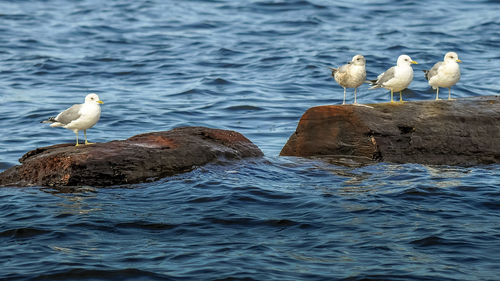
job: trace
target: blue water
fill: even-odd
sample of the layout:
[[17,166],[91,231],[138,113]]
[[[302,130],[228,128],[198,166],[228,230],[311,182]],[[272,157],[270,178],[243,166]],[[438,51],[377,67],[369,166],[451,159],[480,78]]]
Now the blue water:
[[[116,188],[81,187],[76,189],[22,188],[0,188],[0,280],[500,280],[500,165],[461,167],[382,163],[359,167],[338,166],[317,160],[277,156],[305,110],[312,106],[341,103],[344,91],[333,80],[327,67],[343,64],[358,52],[366,56],[369,79],[393,65],[400,54],[407,54],[420,63],[414,66],[415,78],[403,97],[407,100],[434,99],[434,92],[428,87],[421,70],[429,68],[449,51],[456,51],[461,59],[462,79],[453,89],[453,97],[496,95],[500,90],[500,3],[496,1],[405,1],[391,0],[369,1],[271,0],[249,1],[215,0],[210,1],[112,0],[43,0],[37,1],[0,1],[0,171],[15,165],[24,152],[43,146],[74,141],[73,132],[38,123],[74,103],[80,103],[88,92],[97,92],[103,101],[101,122],[88,131],[89,141],[102,142],[126,138],[140,133],[172,129],[181,126],[203,126],[240,131],[262,149],[266,157],[235,162],[220,162],[156,182]],[[360,87],[358,103],[388,102],[388,91]],[[348,91],[348,102],[352,102],[352,90]]]

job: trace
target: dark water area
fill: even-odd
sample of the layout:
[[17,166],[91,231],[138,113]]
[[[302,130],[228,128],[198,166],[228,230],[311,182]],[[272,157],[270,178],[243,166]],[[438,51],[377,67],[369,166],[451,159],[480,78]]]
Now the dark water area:
[[[266,157],[235,162],[219,162],[152,183],[109,188],[81,187],[69,191],[43,188],[0,188],[0,280],[500,280],[500,165],[460,167],[381,163],[367,166],[344,167],[316,160],[277,156],[303,113],[312,106],[342,103],[343,89],[332,80],[328,67],[342,65],[358,52],[366,56],[368,79],[395,64],[398,55],[407,54],[417,61],[413,83],[404,93],[405,100],[433,99],[435,94],[426,83],[422,70],[429,68],[449,51],[456,51],[461,59],[462,79],[451,89],[454,97],[497,95],[500,91],[500,1],[328,1],[312,0],[270,1],[195,1],[46,0],[42,1],[0,1],[0,171],[17,164],[22,154],[38,147],[74,141],[73,132],[59,128],[51,128],[38,122],[83,99],[87,93],[96,92],[104,102],[100,122],[88,131],[89,141],[104,142],[152,131],[168,130],[180,126],[204,126],[239,131],[261,148]],[[371,90],[364,84],[358,91],[358,103],[388,102],[390,93],[383,89]],[[348,91],[348,102],[353,102],[352,90]]]

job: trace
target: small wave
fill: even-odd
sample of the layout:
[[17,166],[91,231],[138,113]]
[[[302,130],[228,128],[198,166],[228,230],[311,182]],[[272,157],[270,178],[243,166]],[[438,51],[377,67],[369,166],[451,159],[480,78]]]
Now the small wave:
[[[433,281],[437,280],[436,277],[428,276],[419,276],[414,274],[410,275],[406,275],[402,274],[401,275],[389,274],[360,274],[360,275],[349,277],[342,279],[338,279],[341,281],[413,281]],[[441,276],[437,279],[443,281],[451,281],[456,279],[449,278],[445,278]]]
[[97,62],[102,62],[107,63],[114,62],[118,62],[122,61],[121,59],[110,57],[89,57],[85,59],[88,59]]
[[0,233],[0,237],[10,237],[18,239],[26,238],[30,238],[35,236],[42,235],[49,233],[51,233],[51,231],[35,228],[31,228],[27,227],[29,228],[22,228],[12,229],[1,232]]
[[297,0],[299,1],[263,1],[254,3],[254,8],[263,12],[283,12],[304,9],[308,8],[323,9],[327,9],[327,7],[322,5],[316,4],[309,1]]
[[200,197],[189,200],[188,199],[188,203],[203,203],[216,202],[224,199],[226,197],[224,196],[213,196],[209,197]]
[[231,56],[235,55],[244,54],[241,52],[226,48],[221,48],[216,51],[217,54],[225,56]]
[[236,105],[234,106],[230,106],[225,108],[225,110],[232,111],[256,111],[265,110],[262,108],[257,106],[245,105]]
[[314,226],[308,223],[304,223],[288,219],[257,219],[246,217],[223,218],[217,217],[211,217],[203,219],[211,224],[231,225],[235,226],[250,227],[255,227],[262,226],[282,228],[298,227],[304,229],[313,227]]
[[179,29],[194,29],[198,30],[203,29],[214,29],[221,26],[221,23],[215,22],[196,22],[198,23],[193,23],[180,26]]
[[177,225],[168,224],[164,223],[155,223],[140,221],[133,221],[135,222],[130,222],[120,223],[116,224],[115,227],[120,228],[133,228],[149,230],[168,230],[177,227]]
[[147,280],[176,280],[169,276],[148,271],[131,268],[124,269],[118,270],[107,270],[93,269],[75,268],[77,269],[72,269],[50,274],[42,275],[35,277],[30,280]]
[[227,85],[232,84],[232,82],[228,80],[218,77],[214,79],[211,78],[207,78],[203,79],[203,84],[206,85]]
[[496,201],[491,201],[489,202],[485,202],[480,205],[482,207],[492,210],[496,211],[500,210],[500,202]]
[[248,193],[254,196],[270,199],[280,199],[278,200],[292,199],[293,197],[293,195],[289,194],[274,192],[275,191],[269,191],[258,189],[251,189],[253,190],[249,190]]
[[70,15],[75,16],[81,16],[91,14],[95,12],[95,10],[93,9],[78,9],[70,13]]
[[487,21],[489,22],[485,22],[473,25],[469,27],[472,30],[479,30],[482,32],[484,32],[486,30],[498,30],[499,25],[500,25],[498,22],[494,21]]
[[393,51],[401,51],[409,49],[406,46],[402,45],[393,45],[388,47],[387,46],[386,50]]
[[412,244],[421,247],[443,246],[452,246],[457,247],[464,246],[468,246],[469,244],[465,242],[453,240],[446,239],[435,235],[432,235],[421,239],[417,239],[410,242],[410,244]]
[[308,31],[302,29],[307,26],[313,27],[318,25],[322,22],[321,21],[320,19],[316,17],[312,17],[312,18],[304,20],[281,20],[266,22],[266,24],[276,25],[281,26],[287,26],[291,28],[295,28],[298,30],[302,30],[302,33]]
[[18,21],[22,20],[26,20],[33,19],[33,17],[29,15],[23,14],[1,14],[0,12],[0,19],[9,20]]
[[286,60],[291,60],[294,58],[290,56],[272,56],[270,57],[264,57],[260,59],[260,62],[264,62],[262,63],[269,62],[276,62]]

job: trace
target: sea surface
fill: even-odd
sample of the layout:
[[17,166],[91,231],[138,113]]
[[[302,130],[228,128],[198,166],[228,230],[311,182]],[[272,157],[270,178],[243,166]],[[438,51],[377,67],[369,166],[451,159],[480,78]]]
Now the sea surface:
[[[51,188],[0,188],[0,280],[500,280],[500,165],[464,167],[381,163],[365,166],[340,166],[312,159],[278,156],[304,111],[313,106],[342,103],[343,89],[333,81],[328,68],[347,63],[357,53],[365,55],[369,80],[393,65],[402,53],[417,61],[414,81],[404,93],[405,100],[431,100],[435,95],[422,74],[449,51],[457,52],[461,60],[462,79],[452,89],[453,98],[500,94],[500,1],[378,0],[374,1],[278,0],[180,0],[81,0],[0,1],[0,172],[16,164],[24,153],[38,147],[75,141],[73,132],[39,123],[73,104],[82,102],[87,93],[96,92],[104,102],[100,122],[87,132],[90,142],[106,142],[147,132],[166,130],[182,126],[203,126],[239,131],[261,148],[266,157],[233,162],[219,161],[186,173],[145,184],[106,188],[84,186],[70,192]],[[361,86],[357,95],[360,103],[388,102],[389,91]],[[348,89],[348,103],[353,101],[353,90]],[[448,89],[442,89],[441,97],[446,98]]]

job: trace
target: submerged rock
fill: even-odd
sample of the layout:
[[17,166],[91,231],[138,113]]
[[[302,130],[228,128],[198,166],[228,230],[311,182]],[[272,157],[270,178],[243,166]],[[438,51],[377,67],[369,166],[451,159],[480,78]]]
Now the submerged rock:
[[263,154],[259,148],[241,134],[233,131],[206,128],[202,127],[183,127],[168,131],[147,133],[135,136],[128,139],[75,147],[73,144],[62,144],[39,148],[27,153],[19,160],[21,165],[12,167],[0,174],[0,186],[79,186],[83,185],[96,186],[106,186],[147,182],[167,176],[189,171],[220,158],[233,159],[240,159],[248,157],[261,157]]
[[317,157],[328,159],[346,158],[372,162],[381,161],[400,163],[444,164],[451,165],[468,165],[500,163],[500,96],[484,96],[457,100],[425,101],[360,105],[337,105],[313,107],[306,111],[299,122],[296,131],[289,139],[279,155],[286,156]]

